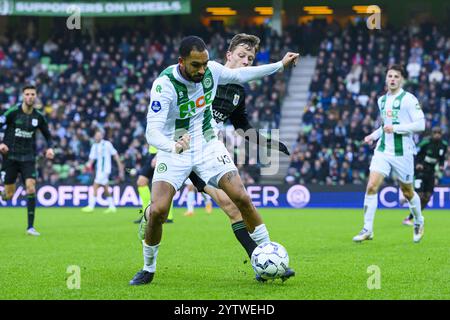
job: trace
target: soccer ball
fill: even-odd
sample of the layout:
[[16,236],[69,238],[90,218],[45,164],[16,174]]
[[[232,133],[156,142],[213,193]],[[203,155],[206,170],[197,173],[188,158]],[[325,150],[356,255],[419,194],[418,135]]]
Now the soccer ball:
[[284,274],[288,268],[289,262],[289,258],[288,254],[286,250],[281,244],[274,242],[265,242],[256,247],[253,252],[251,258],[251,263],[253,268],[256,273],[266,280],[278,278]]

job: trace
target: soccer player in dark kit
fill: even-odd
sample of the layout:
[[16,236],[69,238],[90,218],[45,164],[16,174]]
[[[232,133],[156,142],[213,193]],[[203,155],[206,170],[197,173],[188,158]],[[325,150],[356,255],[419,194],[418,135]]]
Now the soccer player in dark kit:
[[[440,127],[433,127],[431,137],[426,137],[419,143],[418,147],[420,149],[416,157],[415,176],[414,187],[420,198],[422,210],[424,210],[434,191],[435,181],[435,172],[437,167],[439,171],[443,171],[444,164],[448,143],[442,139],[442,131]],[[403,224],[413,226],[413,216],[411,213],[408,217],[404,219]]]
[[2,155],[2,164],[0,178],[4,186],[4,191],[1,195],[3,200],[10,200],[14,195],[16,188],[15,184],[19,173],[26,188],[28,220],[27,234],[34,236],[39,236],[40,234],[34,227],[34,222],[36,202],[36,132],[38,128],[46,140],[48,148],[45,153],[45,157],[50,160],[54,158],[54,151],[52,148],[52,142],[48,124],[43,114],[34,107],[37,96],[37,88],[31,85],[26,85],[22,90],[22,94],[23,102],[7,110],[4,114],[0,115],[0,130],[5,129],[4,134],[4,139],[0,143],[0,152]]

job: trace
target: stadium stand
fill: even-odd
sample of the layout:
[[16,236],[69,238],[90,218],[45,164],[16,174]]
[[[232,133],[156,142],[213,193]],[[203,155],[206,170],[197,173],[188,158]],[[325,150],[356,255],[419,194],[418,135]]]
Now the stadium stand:
[[[408,73],[405,89],[415,94],[421,103],[426,116],[427,129],[437,125],[443,127],[444,139],[449,140],[450,64],[450,36],[442,31],[447,29],[430,24],[414,25],[400,29],[386,28],[374,33],[363,26],[349,25],[344,28],[335,23],[329,26],[325,36],[320,44],[315,72],[310,85],[308,102],[304,109],[297,140],[293,147],[290,165],[285,180],[288,184],[307,183],[330,185],[363,184],[367,178],[369,165],[373,149],[361,143],[365,136],[380,126],[377,98],[383,94],[384,88],[385,69],[389,64],[400,63],[404,65]],[[444,184],[450,182],[450,152],[440,182]],[[416,136],[416,141],[421,138]]]

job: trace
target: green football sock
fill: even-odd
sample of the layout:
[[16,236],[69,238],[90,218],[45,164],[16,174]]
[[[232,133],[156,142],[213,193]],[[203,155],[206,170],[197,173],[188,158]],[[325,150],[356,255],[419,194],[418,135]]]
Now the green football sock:
[[168,216],[168,220],[173,220],[173,201],[170,207]]
[[142,209],[144,213],[145,208],[150,204],[151,198],[150,188],[147,186],[140,186],[142,187],[138,187],[138,192],[140,197],[142,201]]

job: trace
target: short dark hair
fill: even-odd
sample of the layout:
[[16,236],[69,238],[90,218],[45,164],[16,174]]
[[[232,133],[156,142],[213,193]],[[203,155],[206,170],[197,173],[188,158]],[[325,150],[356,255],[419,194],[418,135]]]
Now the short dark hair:
[[182,58],[184,58],[190,55],[191,51],[195,50],[201,52],[207,49],[205,43],[200,37],[196,36],[188,36],[184,38],[183,38],[180,44],[179,53]]
[[36,92],[37,90],[36,86],[29,84],[28,84],[24,86],[23,85],[22,92],[25,92],[25,90],[30,89],[34,89]]
[[397,71],[401,73],[402,77],[406,78],[407,77],[406,72],[403,66],[399,64],[394,64],[390,66],[389,66],[386,72],[390,71],[388,70],[393,70]]
[[241,34],[236,34],[231,40],[228,50],[229,51],[231,52],[236,49],[236,47],[243,44],[255,49],[255,53],[258,52],[260,43],[260,38],[256,36],[247,34],[245,33],[239,33]]

